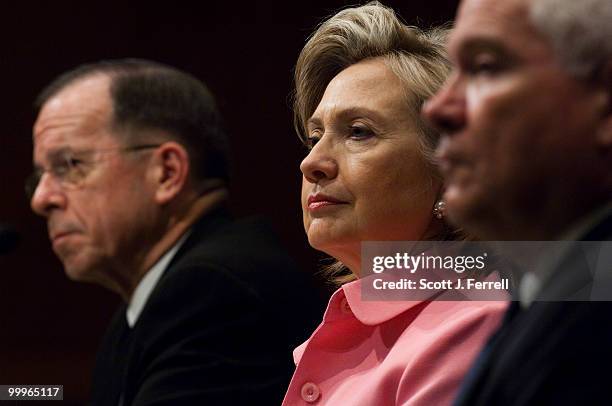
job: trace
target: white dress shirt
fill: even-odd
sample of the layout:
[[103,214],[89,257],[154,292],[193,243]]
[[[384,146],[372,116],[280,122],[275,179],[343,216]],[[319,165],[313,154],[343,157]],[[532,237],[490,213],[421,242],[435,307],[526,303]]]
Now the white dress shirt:
[[127,307],[126,316],[129,327],[133,328],[145,306],[148,299],[168,265],[186,239],[190,232],[186,232],[147,272],[136,287]]

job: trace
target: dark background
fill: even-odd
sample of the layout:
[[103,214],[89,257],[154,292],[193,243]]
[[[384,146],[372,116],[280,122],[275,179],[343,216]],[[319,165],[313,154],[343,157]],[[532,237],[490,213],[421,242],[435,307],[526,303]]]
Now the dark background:
[[[134,57],[152,59],[186,70],[204,81],[217,97],[231,135],[234,154],[233,208],[238,215],[265,214],[273,221],[289,249],[307,271],[316,269],[317,256],[308,246],[302,230],[299,192],[301,177],[298,166],[305,153],[293,130],[288,96],[291,85],[292,67],[305,40],[322,18],[353,2],[336,1],[300,3],[286,2],[281,7],[271,3],[203,2],[196,6],[166,1],[165,5],[139,4],[41,2],[4,6],[0,21],[0,67],[2,110],[0,137],[0,223],[12,224],[21,234],[21,244],[13,253],[0,258],[0,384],[64,384],[65,404],[83,404],[89,389],[89,376],[98,342],[119,300],[115,295],[98,287],[71,282],[64,275],[60,264],[51,251],[43,221],[31,213],[23,192],[23,182],[31,168],[31,127],[35,119],[32,102],[39,91],[57,75],[82,63],[111,58]],[[397,11],[407,23],[425,27],[450,21],[458,1],[404,1],[385,2]]]

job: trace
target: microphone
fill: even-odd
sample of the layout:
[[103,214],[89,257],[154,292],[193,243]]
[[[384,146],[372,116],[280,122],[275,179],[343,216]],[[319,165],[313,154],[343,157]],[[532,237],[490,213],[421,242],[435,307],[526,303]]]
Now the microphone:
[[18,244],[19,240],[19,234],[15,229],[8,225],[4,224],[0,224],[0,255],[9,253],[15,249]]

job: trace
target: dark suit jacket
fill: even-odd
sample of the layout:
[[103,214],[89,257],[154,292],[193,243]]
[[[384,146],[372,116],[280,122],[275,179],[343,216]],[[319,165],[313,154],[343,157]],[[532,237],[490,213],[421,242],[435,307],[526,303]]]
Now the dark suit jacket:
[[[546,299],[558,296],[560,292],[580,300],[587,299],[592,286],[585,251],[576,245],[576,249],[571,251],[565,257],[557,271],[544,287],[535,302],[526,310],[522,310],[516,301],[507,314],[508,320],[491,339],[473,366],[455,403],[460,406],[547,405],[612,405],[612,382],[609,377],[612,364],[612,302],[566,301],[551,301]],[[610,216],[585,235],[584,240],[601,241],[612,239],[612,216]],[[607,266],[612,273],[612,263]]]
[[305,340],[316,324],[323,308],[318,291],[312,288],[308,276],[297,271],[294,264],[280,246],[270,228],[264,223],[257,221],[233,221],[221,210],[206,216],[199,221],[162,276],[133,328],[127,328],[124,305],[118,310],[103,341],[94,370],[92,405],[118,406],[121,393],[124,405],[280,405],[294,368],[292,352],[295,346]]

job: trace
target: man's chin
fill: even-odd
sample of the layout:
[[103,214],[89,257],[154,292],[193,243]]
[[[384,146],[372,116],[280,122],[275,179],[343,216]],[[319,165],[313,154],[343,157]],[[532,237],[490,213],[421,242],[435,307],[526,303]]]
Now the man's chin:
[[445,201],[447,215],[450,222],[459,226],[461,221],[463,220],[464,214],[470,206],[469,196],[466,196],[466,189],[456,184],[449,184],[446,188],[442,199]]
[[476,192],[475,188],[470,188],[457,186],[447,187],[444,195],[444,199],[446,204],[447,216],[447,221],[451,224],[477,236],[484,220],[486,221],[486,213],[490,211],[487,208],[485,196]]
[[77,255],[75,256],[71,256],[65,257],[60,259],[63,265],[65,274],[70,280],[78,282],[95,283],[96,280],[94,276],[95,274],[95,268],[89,261],[85,261]]
[[71,280],[77,282],[91,282],[93,281],[88,270],[77,267],[64,265],[64,271],[67,277]]

